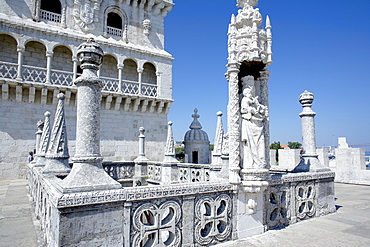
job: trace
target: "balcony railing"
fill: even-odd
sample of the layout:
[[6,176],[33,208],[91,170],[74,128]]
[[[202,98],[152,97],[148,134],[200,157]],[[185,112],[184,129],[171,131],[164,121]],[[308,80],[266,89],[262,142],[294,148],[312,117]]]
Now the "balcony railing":
[[17,78],[18,65],[13,63],[1,62],[0,65],[0,78],[15,79]]
[[[151,97],[157,97],[157,85],[150,84],[146,83],[142,83],[140,92],[140,86],[138,82],[126,80],[122,80],[121,85],[121,90],[120,92],[119,79],[113,78],[103,77],[99,77],[103,80],[104,85],[102,90],[106,92],[112,92],[125,94],[140,95]],[[45,84],[47,79],[47,69],[28,65],[22,65],[22,75],[23,81],[26,82],[36,84]],[[64,71],[52,69],[50,76],[50,84],[55,85],[69,87],[73,87],[73,73],[71,72]],[[9,79],[13,80],[17,79],[18,69],[18,64],[0,61],[0,79]]]
[[41,9],[40,12],[40,18],[44,20],[55,22],[59,22],[60,24],[61,20],[61,14],[56,13],[44,10]]
[[108,34],[116,36],[120,36],[121,38],[122,34],[122,29],[120,29],[112,27],[107,26],[107,32]]

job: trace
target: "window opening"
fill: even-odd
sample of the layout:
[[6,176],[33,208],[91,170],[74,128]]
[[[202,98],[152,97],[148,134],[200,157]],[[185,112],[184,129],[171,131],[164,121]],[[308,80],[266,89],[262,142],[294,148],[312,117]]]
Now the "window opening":
[[109,12],[107,18],[107,33],[113,35],[118,36],[122,36],[122,19],[117,13],[111,12]]
[[41,1],[40,14],[40,18],[48,21],[57,22],[61,22],[61,16],[62,8],[59,0],[43,0]]

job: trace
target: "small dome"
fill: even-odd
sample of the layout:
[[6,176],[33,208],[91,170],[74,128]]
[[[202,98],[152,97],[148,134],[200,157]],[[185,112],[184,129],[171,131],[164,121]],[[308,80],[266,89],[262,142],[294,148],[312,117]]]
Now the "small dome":
[[184,142],[203,141],[202,142],[206,141],[209,142],[208,135],[205,131],[201,130],[202,127],[198,119],[201,116],[197,114],[198,110],[196,109],[195,108],[194,113],[192,116],[194,119],[190,126],[189,125],[190,130],[186,132],[184,139]]

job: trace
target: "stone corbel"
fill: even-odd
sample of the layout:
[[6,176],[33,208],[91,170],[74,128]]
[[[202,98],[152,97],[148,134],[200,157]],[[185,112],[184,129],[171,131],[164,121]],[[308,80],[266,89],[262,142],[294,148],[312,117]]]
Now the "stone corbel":
[[69,106],[70,105],[71,91],[67,90],[65,93],[65,98],[64,102],[65,106]]
[[146,11],[150,12],[151,10],[152,12],[152,9],[155,3],[155,0],[149,0],[147,4]]
[[58,97],[57,96],[60,92],[60,90],[58,89],[54,89],[53,96],[53,100],[52,104],[55,105],[59,104],[58,103]]
[[128,5],[130,5],[131,0],[127,0],[124,2]]
[[144,113],[146,112],[147,108],[149,102],[147,98],[146,100],[143,101],[141,109],[141,112]]
[[153,10],[154,15],[156,15],[160,14],[161,11],[165,5],[162,1],[161,3],[155,5],[154,8],[154,12]]
[[138,98],[136,99],[135,100],[133,106],[133,111],[136,112],[138,111],[140,103],[140,99]]
[[124,106],[124,111],[129,111],[131,103],[131,98],[126,98]]
[[120,106],[122,101],[122,96],[119,96],[116,98],[114,110],[119,111],[120,110]]
[[22,102],[22,87],[21,85],[17,85],[16,88],[16,101],[18,102]]
[[174,5],[167,5],[162,11],[161,13],[162,17],[166,17],[168,13],[172,10],[173,6]]
[[113,99],[112,95],[108,95],[106,99],[106,102],[105,109],[108,110],[111,108],[111,103]]
[[165,104],[162,100],[158,106],[157,113],[162,113],[163,108]]
[[144,9],[145,5],[147,0],[141,0],[141,2],[139,6],[140,9]]
[[44,105],[47,103],[47,99],[48,89],[46,88],[42,88],[41,91],[41,104],[45,104]]
[[151,100],[149,107],[149,111],[150,113],[154,113],[156,104],[157,103],[154,99],[152,102]]
[[35,98],[36,88],[34,87],[30,87],[29,90],[29,103],[33,103],[35,102]]
[[173,103],[169,102],[166,104],[165,113],[166,114],[168,114],[170,110],[172,104]]

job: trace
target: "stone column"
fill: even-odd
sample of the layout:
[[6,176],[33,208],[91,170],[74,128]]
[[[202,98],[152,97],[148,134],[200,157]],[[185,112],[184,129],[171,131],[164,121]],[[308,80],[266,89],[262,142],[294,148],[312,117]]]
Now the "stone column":
[[143,69],[139,68],[137,69],[138,75],[138,81],[139,87],[138,94],[141,95],[142,93],[142,75]]
[[162,90],[161,84],[162,86],[161,78],[162,80],[162,72],[156,72],[157,79],[156,84],[157,82],[157,97],[160,98],[162,98],[160,97],[164,94],[160,91]]
[[140,127],[139,130],[140,134],[139,135],[139,153],[138,157],[134,160],[135,164],[135,177],[136,185],[147,185],[146,179],[147,173],[147,161],[149,161],[149,160],[145,155],[145,137],[144,133],[145,131],[144,127]]
[[51,70],[53,53],[52,51],[48,51],[46,52],[47,62],[47,68],[46,79],[46,83],[50,84],[51,82]]
[[137,161],[145,161],[149,160],[145,157],[145,137],[144,133],[145,131],[144,127],[140,127],[139,130],[140,133],[139,138],[139,156],[134,160]]
[[122,74],[124,65],[120,64],[117,66],[118,70],[118,80],[119,80],[118,85],[119,89],[118,87],[118,92],[122,92]]
[[121,185],[108,175],[104,170],[102,164],[103,159],[100,153],[100,109],[102,82],[97,75],[97,71],[102,61],[103,55],[103,51],[99,45],[93,39],[89,39],[88,41],[80,45],[78,49],[77,56],[83,70],[82,75],[74,81],[78,89],[77,106],[76,141],[76,151],[73,160],[73,168],[70,173],[63,181],[62,187],[65,192],[99,190],[108,189],[121,188]]
[[19,46],[17,47],[18,57],[18,64],[17,79],[18,81],[22,81],[23,79],[22,73],[23,69],[23,55],[25,51],[25,47],[21,46]]
[[238,76],[239,70],[239,63],[229,63],[227,75],[229,84],[229,92],[228,115],[229,143],[229,179],[230,183],[235,184],[240,184],[241,180],[239,173],[241,168],[240,167],[240,118],[239,95],[239,86],[238,82],[239,80]]
[[74,81],[77,77],[77,76],[78,60],[76,56],[74,56],[72,57],[73,65],[73,79]]
[[314,118],[316,114],[312,109],[312,103],[314,99],[314,95],[306,90],[306,91],[299,96],[299,101],[302,105],[303,109],[299,116],[301,117],[302,129],[302,136],[303,148],[304,152],[302,155],[301,161],[298,166],[294,170],[294,172],[302,172],[315,171],[313,172],[322,171],[330,171],[330,169],[321,164],[318,159],[318,155],[316,151],[315,131],[315,127]]

